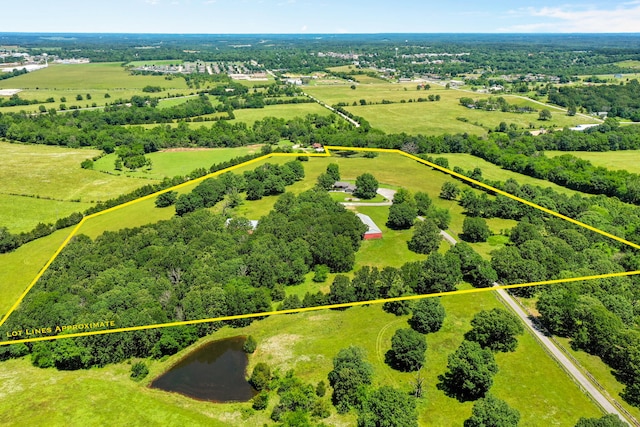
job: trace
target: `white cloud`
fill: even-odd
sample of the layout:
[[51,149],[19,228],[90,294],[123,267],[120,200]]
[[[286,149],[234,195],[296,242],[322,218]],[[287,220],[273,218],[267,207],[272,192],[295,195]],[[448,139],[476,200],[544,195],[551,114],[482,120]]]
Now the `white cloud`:
[[306,32],[308,28],[308,26],[307,25],[303,25],[301,28],[302,33],[303,32]]
[[515,31],[519,32],[530,31],[548,31],[566,33],[578,32],[601,33],[636,32],[640,31],[640,0],[634,0],[606,9],[593,7],[578,9],[571,6],[566,6],[535,8],[532,7],[510,11],[507,14],[512,17],[529,17],[533,22],[526,24],[515,24],[506,28],[502,28],[501,31]]
[[146,3],[150,5],[155,5],[159,4],[159,1],[161,0],[145,0],[145,4]]

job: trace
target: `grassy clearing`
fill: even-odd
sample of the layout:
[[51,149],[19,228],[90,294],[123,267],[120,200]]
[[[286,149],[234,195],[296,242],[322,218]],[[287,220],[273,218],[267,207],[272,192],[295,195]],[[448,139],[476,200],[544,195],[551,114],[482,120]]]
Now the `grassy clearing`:
[[300,104],[294,104],[272,105],[259,109],[247,109],[235,110],[234,113],[237,121],[246,123],[252,125],[256,120],[261,120],[267,117],[277,117],[287,120],[299,117],[303,117],[309,114],[327,115],[331,114],[329,110],[316,103],[304,103]]
[[[257,362],[266,362],[284,372],[291,368],[303,379],[314,384],[321,380],[327,381],[333,358],[339,349],[352,345],[364,347],[374,368],[374,386],[389,385],[408,391],[414,374],[396,372],[383,363],[384,354],[390,347],[391,337],[397,328],[406,327],[406,318],[382,312],[380,304],[341,311],[323,311],[293,315],[273,316],[242,329],[224,328],[164,362],[151,361],[149,377],[140,385],[128,379],[130,366],[126,363],[88,371],[62,372],[32,368],[25,359],[0,363],[2,383],[0,407],[7,421],[16,423],[28,416],[35,422],[39,419],[47,420],[47,425],[99,425],[109,418],[110,425],[137,425],[149,421],[154,422],[171,412],[169,426],[186,422],[192,425],[218,425],[255,426],[268,422],[268,412],[249,411],[250,403],[216,404],[196,401],[179,395],[148,389],[144,386],[190,350],[208,341],[243,334],[253,335],[258,341],[258,349],[250,358],[249,372]],[[577,387],[542,350],[529,335],[520,338],[520,344],[516,353],[498,355],[499,372],[491,392],[522,412],[521,426],[551,425],[556,426],[573,426],[580,416],[599,416],[598,410]],[[492,293],[442,298],[447,314],[442,330],[428,336],[427,366],[422,372],[425,379],[425,396],[418,404],[420,425],[460,425],[471,414],[472,402],[459,403],[436,388],[437,377],[446,370],[446,358],[461,342],[463,332],[469,329],[470,320],[477,311],[501,306]],[[340,416],[334,415],[326,422],[330,425],[354,425],[354,415]],[[59,415],[62,407],[70,409],[62,420]],[[31,417],[33,405],[39,406],[35,420]],[[139,410],[129,411],[133,403]],[[29,400],[30,406],[18,404]]]
[[[91,107],[94,102],[99,106],[103,106],[108,102],[112,102],[118,99],[128,99],[135,95],[149,95],[141,91],[147,85],[163,87],[163,93],[184,93],[189,91],[183,78],[173,78],[169,80],[162,76],[133,76],[118,63],[91,63],[70,65],[52,64],[47,68],[10,79],[0,81],[0,88],[18,88],[24,90],[18,95],[24,99],[36,99],[43,102],[50,97],[54,98],[56,102],[43,104],[47,109],[52,108],[58,109],[63,102],[67,107],[76,106],[80,108]],[[38,110],[39,104],[25,106],[7,107],[0,109],[4,112],[21,111],[33,112]],[[76,100],[76,95],[82,95],[83,100]],[[86,99],[87,92],[91,95],[91,100]],[[112,98],[104,98],[107,92]],[[61,97],[66,97],[66,101],[62,102]]]
[[111,173],[130,177],[158,179],[188,174],[197,168],[204,168],[208,169],[214,164],[229,160],[236,157],[254,153],[261,147],[257,146],[252,146],[248,147],[224,148],[187,150],[181,151],[166,151],[151,153],[146,155],[152,162],[153,166],[151,170],[128,171],[116,171],[115,166],[116,154],[106,155],[95,162],[94,169],[100,171],[105,171]]
[[17,300],[40,270],[70,233],[72,229],[59,230],[48,236],[26,244],[11,253],[0,254],[0,294],[0,316],[4,316],[10,308]]
[[634,173],[640,173],[640,150],[626,150],[624,151],[592,152],[576,151],[571,152],[555,151],[546,151],[545,154],[550,157],[555,157],[565,154],[569,154],[590,161],[593,165],[604,167],[611,170],[625,170]]
[[29,197],[0,194],[0,227],[7,227],[11,233],[27,232],[31,230],[39,223],[54,223],[58,219],[69,215],[76,212],[83,212],[93,204],[40,199]]
[[65,201],[80,200],[84,202],[92,202],[111,198],[149,183],[150,181],[108,175],[95,171],[80,169],[80,163],[84,160],[97,156],[101,152],[93,149],[75,149],[29,144],[15,144],[0,142],[0,156],[3,166],[0,170],[1,193],[46,197]]
[[[564,127],[589,122],[586,118],[578,116],[570,117],[560,112],[553,112],[552,120],[545,122],[538,121],[538,113],[505,113],[498,111],[471,110],[458,104],[461,97],[471,97],[475,99],[486,99],[491,95],[449,89],[433,84],[430,90],[416,90],[416,83],[384,83],[360,85],[353,91],[347,83],[340,85],[321,85],[311,86],[305,89],[310,94],[331,105],[341,102],[349,105],[347,109],[354,114],[365,118],[375,127],[389,133],[405,132],[414,134],[419,133],[431,135],[446,133],[468,133],[483,135],[487,130],[496,128],[501,122],[512,123],[523,129],[543,127]],[[510,104],[522,106],[529,106],[539,110],[545,107],[529,100],[510,96],[504,96]],[[441,101],[416,103],[419,97],[425,98],[429,95],[440,95]],[[378,104],[361,106],[360,100]],[[395,104],[380,104],[384,100],[391,101]],[[458,117],[466,118],[467,122],[457,120]]]
[[133,76],[118,63],[89,63],[91,64],[66,65],[52,64],[47,68],[0,82],[0,88],[9,88],[58,90],[89,89],[110,90],[114,88],[125,89],[141,89],[147,85],[158,86],[169,89],[177,89],[188,90],[184,79],[176,78],[168,80],[161,76]]

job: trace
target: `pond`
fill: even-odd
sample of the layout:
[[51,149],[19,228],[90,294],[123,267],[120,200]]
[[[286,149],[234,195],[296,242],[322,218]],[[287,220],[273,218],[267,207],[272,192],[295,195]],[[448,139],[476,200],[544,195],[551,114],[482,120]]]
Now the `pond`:
[[245,380],[245,373],[248,361],[247,354],[241,350],[246,337],[236,337],[207,343],[190,353],[163,375],[155,379],[151,384],[150,388],[179,393],[197,399],[218,402],[234,402],[247,401],[253,398],[258,392]]

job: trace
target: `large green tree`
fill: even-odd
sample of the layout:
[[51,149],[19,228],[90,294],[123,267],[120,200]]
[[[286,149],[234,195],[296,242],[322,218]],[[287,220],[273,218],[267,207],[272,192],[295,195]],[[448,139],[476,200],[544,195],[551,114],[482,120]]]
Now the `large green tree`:
[[386,361],[394,368],[404,372],[410,372],[417,371],[424,365],[426,357],[425,354],[427,347],[427,343],[424,335],[412,329],[398,329],[393,336],[391,342],[391,348],[386,355]]
[[465,217],[463,224],[463,234],[462,236],[466,241],[474,243],[477,242],[485,242],[491,234],[491,232],[486,222],[483,218],[475,217]]
[[487,348],[493,351],[500,351],[504,352],[515,351],[517,344],[517,335],[520,335],[525,331],[519,319],[514,315],[504,309],[499,308],[495,308],[491,310],[484,310],[476,314],[471,322],[472,329],[464,335],[467,340],[474,341],[481,345],[483,348]]
[[438,226],[431,219],[427,218],[423,221],[419,221],[414,230],[413,236],[407,243],[409,250],[422,254],[428,254],[438,249],[442,239]]
[[393,204],[389,209],[388,219],[386,224],[389,228],[397,230],[407,229],[411,228],[417,215],[417,210],[413,204],[407,203],[402,203],[400,204]]
[[458,349],[448,356],[447,372],[439,377],[440,381],[438,387],[443,390],[447,395],[457,398],[460,402],[464,401],[475,400],[484,396],[487,392],[493,383],[493,377],[498,371],[498,367],[493,354],[490,350],[482,348],[478,343],[464,340]]
[[495,397],[491,394],[487,394],[485,397],[476,401],[472,409],[472,416],[464,422],[464,427],[514,427],[518,425],[520,418],[519,411],[511,407],[505,402]]
[[364,199],[371,199],[375,197],[377,192],[378,186],[379,184],[377,180],[372,174],[368,173],[364,173],[356,178],[356,190],[354,193],[355,196]]
[[438,331],[442,326],[446,314],[445,310],[440,301],[440,298],[425,298],[414,303],[412,312],[413,312],[412,316],[408,321],[409,325],[415,330],[424,334]]
[[366,361],[365,353],[363,349],[359,347],[352,346],[340,350],[333,361],[333,369],[328,375],[329,383],[333,389],[332,400],[339,413],[346,413],[351,407],[360,408],[366,399],[366,389],[372,383],[373,370],[372,366]]
[[418,426],[418,415],[416,409],[415,399],[404,392],[388,386],[384,386],[372,392],[363,408],[359,413],[358,420],[358,427],[411,427]]
[[598,418],[580,418],[575,427],[628,427],[628,424],[620,419],[617,415],[613,414],[608,414]]

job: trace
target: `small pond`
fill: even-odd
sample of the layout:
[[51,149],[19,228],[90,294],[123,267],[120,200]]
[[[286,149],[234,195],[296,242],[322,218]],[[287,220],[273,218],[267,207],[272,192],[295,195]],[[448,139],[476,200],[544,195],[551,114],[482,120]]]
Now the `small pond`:
[[254,397],[257,393],[244,377],[248,361],[247,355],[241,350],[245,340],[245,337],[235,337],[205,344],[189,354],[164,374],[153,381],[150,387],[166,391],[175,392],[197,399],[218,402],[230,402],[247,401]]

